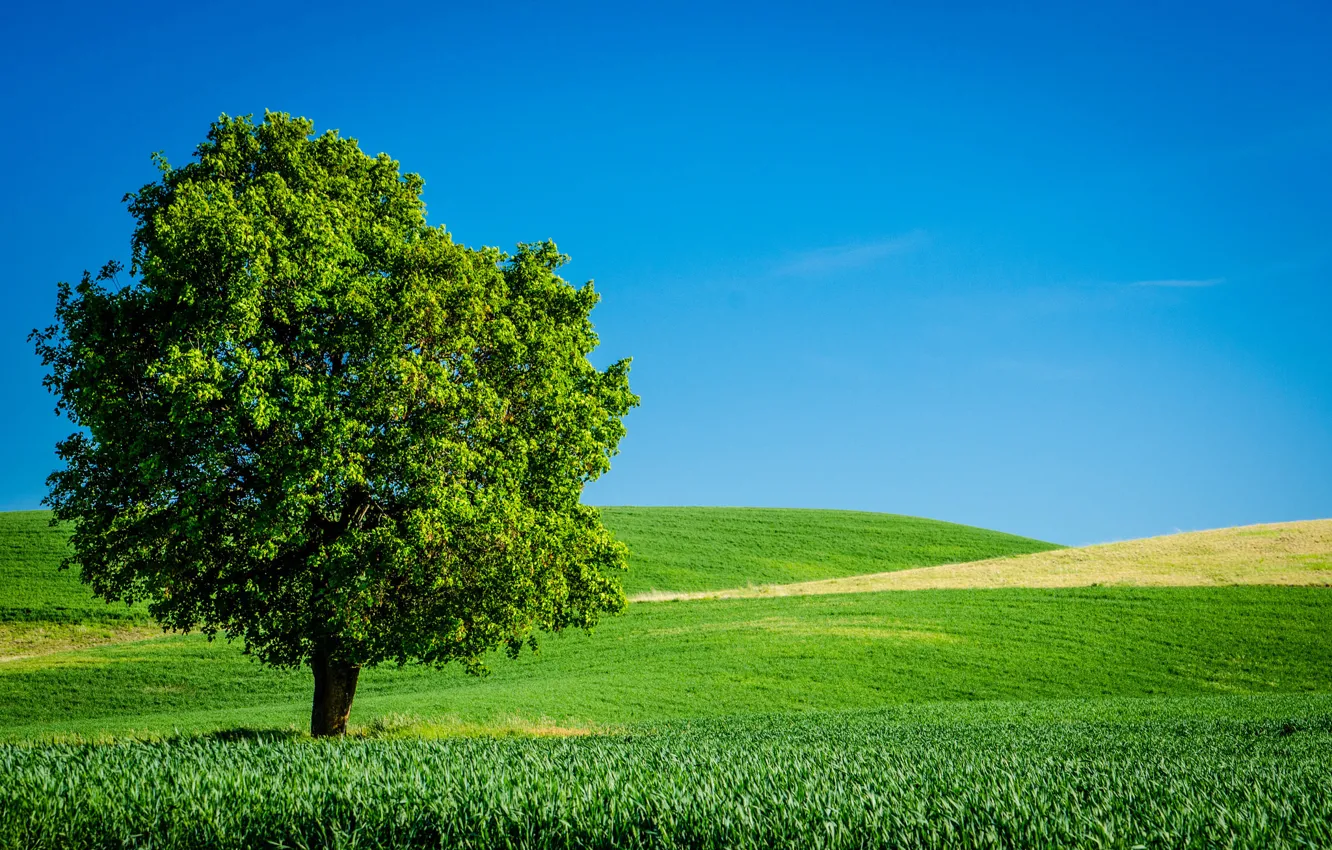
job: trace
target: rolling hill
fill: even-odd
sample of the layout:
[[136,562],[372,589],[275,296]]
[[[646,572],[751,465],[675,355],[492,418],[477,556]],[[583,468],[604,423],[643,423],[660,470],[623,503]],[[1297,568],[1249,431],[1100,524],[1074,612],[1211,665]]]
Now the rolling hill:
[[974,527],[908,516],[846,511],[747,508],[653,507],[602,507],[603,522],[630,548],[630,569],[623,582],[630,597],[655,592],[697,591],[824,579],[1041,552],[1061,548],[1050,543]]
[[[1259,586],[1215,588],[1119,588],[947,590],[644,604],[604,623],[591,637],[577,632],[544,638],[540,652],[511,660],[495,652],[486,678],[468,677],[456,667],[383,666],[363,671],[351,720],[359,726],[402,715],[475,728],[609,728],[625,723],[769,712],[858,709],[926,702],[1224,696],[1332,691],[1332,593],[1325,589]],[[13,740],[72,734],[163,734],[235,727],[301,729],[308,722],[311,681],[307,671],[270,670],[251,661],[235,646],[194,635],[170,637],[41,655],[0,664],[0,738]]]
[[[724,508],[604,508],[605,522],[631,549],[631,567],[624,580],[628,594],[675,593],[831,578],[1051,550],[1054,544],[956,524],[896,515],[834,511]],[[57,569],[66,549],[65,532],[49,525],[49,511],[0,512],[0,659],[161,635],[142,606],[109,605],[93,597],[74,572]]]
[[1039,588],[1094,586],[1200,586],[1251,585],[1332,586],[1332,520],[1314,520],[1199,531],[1085,547],[1056,549],[1032,554],[795,583],[742,587],[710,592],[643,594],[642,601],[665,601],[704,598],[751,598],[928,589]]
[[[363,672],[352,719],[361,726],[410,721],[445,730],[576,730],[664,720],[774,712],[878,708],[926,703],[1267,695],[1332,691],[1332,592],[1326,588],[1269,586],[920,589],[910,593],[865,592],[636,604],[589,635],[571,633],[543,638],[540,653],[513,660],[494,654],[487,678],[466,677],[457,668],[381,667]],[[309,673],[262,668],[231,645],[194,636],[164,636],[137,610],[95,603],[73,576],[53,570],[62,542],[39,513],[0,517],[0,641],[28,640],[0,654],[0,739],[20,740],[69,735],[163,735],[231,728],[300,729],[309,715]],[[839,512],[624,508],[607,510],[607,522],[628,542],[644,588],[746,587],[774,576],[850,576],[895,570],[872,580],[964,569],[939,562],[958,556],[1010,555],[983,567],[1034,575],[1057,574],[1060,564],[1078,564],[1078,584],[1090,584],[1087,553],[945,523]],[[1210,549],[1235,575],[1262,572],[1280,557],[1318,570],[1321,526],[1212,532]],[[1144,573],[1198,568],[1198,547],[1145,541],[1102,548]]]

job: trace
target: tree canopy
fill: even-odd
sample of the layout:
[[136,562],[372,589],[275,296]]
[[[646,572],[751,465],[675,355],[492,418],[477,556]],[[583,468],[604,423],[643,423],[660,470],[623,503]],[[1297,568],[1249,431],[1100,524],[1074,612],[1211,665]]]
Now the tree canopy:
[[638,401],[628,385],[628,359],[598,371],[587,359],[598,341],[589,317],[598,298],[590,282],[575,288],[556,274],[566,259],[551,242],[518,245],[514,253],[464,247],[426,221],[421,178],[332,131],[315,136],[310,121],[268,112],[262,122],[221,116],[191,162],[177,169],[158,156],[160,179],[125,197],[135,222],[128,282],[115,262],[58,292],[55,324],[32,335],[60,411],[80,428],[56,447],[63,466],[48,479],[54,521],[72,523],[70,566],[105,600],[144,601],[163,625],[242,640],[246,651],[272,666],[314,668],[313,733],[342,733],[360,667],[383,662],[461,663],[480,671],[486,651],[502,646],[515,654],[541,630],[593,627],[600,614],[621,609],[626,550],[579,499],[584,485],[606,471],[624,433],[622,418]]

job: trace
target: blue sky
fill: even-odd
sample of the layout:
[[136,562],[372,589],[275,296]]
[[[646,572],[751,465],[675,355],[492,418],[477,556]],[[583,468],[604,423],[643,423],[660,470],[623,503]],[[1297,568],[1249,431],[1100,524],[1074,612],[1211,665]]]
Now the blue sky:
[[1332,516],[1332,6],[1323,3],[1075,4],[708,4],[425,4],[395,7],[171,4],[134,10],[55,3],[6,6],[1,27],[0,242],[6,261],[0,329],[0,510],[37,507],[65,424],[53,416],[26,333],[51,319],[55,284],[127,254],[130,220],[119,199],[153,177],[152,150],[183,163],[219,113],[293,112],[390,154],[425,178],[430,219],[474,246],[553,238],[573,258],[568,277],[598,281],[599,362],[633,355],[632,383],[643,399],[611,473],[588,490],[590,503],[829,507],[929,515],[1073,544],[1243,523]]

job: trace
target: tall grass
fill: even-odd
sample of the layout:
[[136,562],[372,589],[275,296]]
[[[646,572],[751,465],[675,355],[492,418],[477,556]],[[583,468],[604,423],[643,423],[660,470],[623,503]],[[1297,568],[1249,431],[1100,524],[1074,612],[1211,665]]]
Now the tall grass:
[[639,727],[625,734],[564,739],[308,742],[241,738],[110,745],[0,747],[0,848],[43,848],[442,847],[478,848],[1055,847],[1311,847],[1332,845],[1332,710],[1325,701],[1286,697],[1287,702],[1260,716],[1179,713],[1117,721],[1075,716],[1069,719],[950,715],[936,721],[905,722],[886,713],[817,714]]

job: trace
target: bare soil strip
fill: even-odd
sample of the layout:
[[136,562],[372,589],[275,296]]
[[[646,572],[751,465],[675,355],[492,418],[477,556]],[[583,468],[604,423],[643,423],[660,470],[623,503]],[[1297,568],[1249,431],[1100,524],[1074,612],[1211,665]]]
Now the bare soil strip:
[[784,585],[771,585],[692,593],[651,593],[634,596],[632,602],[749,598],[869,592],[895,590],[995,588],[1051,588],[1099,585],[1158,586],[1207,586],[1249,584],[1292,585],[1332,585],[1332,519],[1267,524],[1193,532],[1003,558]]

